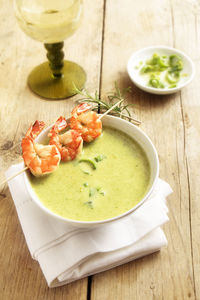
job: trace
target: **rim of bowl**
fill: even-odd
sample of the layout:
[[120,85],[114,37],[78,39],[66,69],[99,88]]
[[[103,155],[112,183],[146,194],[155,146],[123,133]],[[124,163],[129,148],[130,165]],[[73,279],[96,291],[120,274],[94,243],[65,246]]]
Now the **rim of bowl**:
[[[110,218],[104,220],[90,221],[81,221],[63,217],[55,213],[49,209],[40,201],[38,196],[36,194],[32,188],[29,180],[28,177],[27,171],[24,172],[24,177],[26,186],[29,193],[31,197],[38,206],[47,214],[52,216],[57,219],[58,219],[67,223],[68,222],[75,225],[87,225],[92,227],[94,225],[106,224],[115,221],[124,217],[132,213],[133,212],[145,202],[152,192],[155,186],[158,179],[159,171],[159,161],[157,151],[154,145],[148,136],[139,128],[135,125],[123,119],[113,116],[107,115],[103,118],[117,119],[120,121],[118,122],[123,122],[129,126],[133,126],[149,143],[152,149],[152,152],[154,155],[156,163],[156,170],[155,175],[153,179],[152,185],[150,187],[148,191],[145,195],[134,207],[120,215]],[[36,141],[43,135],[44,135],[50,130],[53,125],[50,125],[44,130],[39,135],[36,139]],[[116,129],[116,126],[112,128]]]
[[[137,86],[146,91],[148,91],[154,94],[167,94],[167,92],[173,93],[180,90],[181,89],[190,83],[193,79],[195,75],[195,67],[193,62],[191,58],[186,54],[182,51],[178,49],[169,46],[159,45],[154,45],[156,46],[151,46],[140,49],[135,52],[129,57],[127,65],[127,71],[131,79]],[[189,63],[191,67],[191,71],[192,70],[188,77],[188,80],[181,84],[176,87],[172,88],[167,88],[165,89],[150,87],[140,83],[136,80],[131,71],[131,64],[133,57],[141,53],[152,49],[158,49],[169,50],[175,52],[175,54],[179,54],[183,56]]]

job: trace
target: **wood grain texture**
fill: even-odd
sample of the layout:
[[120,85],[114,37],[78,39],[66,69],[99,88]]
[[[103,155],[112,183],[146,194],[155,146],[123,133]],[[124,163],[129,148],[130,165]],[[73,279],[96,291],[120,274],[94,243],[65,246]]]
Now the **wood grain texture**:
[[[45,60],[46,52],[42,44],[36,41],[32,40],[21,31],[16,22],[12,5],[12,1],[1,0],[0,22],[1,31],[0,36],[0,64],[1,68],[0,79],[0,121],[1,125],[0,136],[0,182],[4,176],[4,172],[11,164],[20,160],[21,149],[20,148],[20,142],[30,124],[37,119],[42,120],[49,124],[56,120],[60,115],[69,115],[77,97],[59,101],[49,101],[39,98],[30,91],[26,84],[27,77],[32,68]],[[27,248],[25,241],[7,185],[5,185],[0,187],[0,247],[1,251],[0,260],[0,299],[7,300],[38,299],[36,300],[53,299],[73,299],[82,300],[87,299],[87,278],[65,286],[61,288],[49,289],[37,262],[33,261]],[[87,86],[90,91],[99,86],[101,63],[101,49],[102,37],[103,1],[93,2],[86,0],[84,4],[85,8],[83,23],[79,30],[69,39],[65,41],[65,52],[66,58],[81,64],[87,73]]]
[[[108,299],[164,299],[168,300],[177,299],[199,299],[198,289],[199,283],[199,245],[197,232],[199,228],[199,212],[197,185],[198,172],[194,165],[199,159],[199,150],[194,138],[199,139],[197,130],[199,123],[198,116],[193,120],[188,116],[195,117],[194,107],[188,107],[188,97],[191,104],[195,101],[197,110],[200,102],[195,99],[198,95],[195,91],[195,81],[180,93],[165,97],[150,95],[142,92],[133,86],[127,76],[126,69],[126,63],[132,52],[146,46],[162,44],[176,47],[186,52],[197,62],[195,55],[197,55],[197,39],[195,33],[195,20],[194,11],[187,9],[187,1],[134,1],[129,0],[125,1],[119,0],[115,1],[107,0],[106,5],[102,73],[102,94],[110,89],[114,80],[118,81],[121,87],[132,86],[135,93],[129,101],[135,104],[134,111],[142,122],[141,128],[149,135],[158,150],[160,162],[160,176],[171,184],[174,192],[168,201],[170,222],[163,227],[169,242],[169,247],[160,252],[93,277],[91,287],[91,300]],[[189,119],[191,123],[196,122],[195,127],[192,132],[188,127]],[[196,157],[191,154],[195,149]]]
[[[200,214],[199,193],[200,175],[197,167],[200,161],[200,148],[198,147],[200,139],[200,133],[199,129],[200,122],[199,120],[200,106],[199,73],[199,48],[200,36],[198,27],[199,27],[200,6],[199,1],[195,1],[192,3],[185,1],[180,14],[177,9],[181,2],[177,1],[172,5],[172,10],[174,17],[174,32],[176,36],[175,42],[175,46],[185,50],[194,60],[196,67],[196,75],[194,80],[188,89],[184,89],[181,93],[180,97],[183,122],[184,126],[183,130],[184,136],[184,144],[185,160],[188,184],[188,197],[190,217],[190,227],[191,249],[193,270],[194,282],[194,290],[196,295],[196,299],[200,299],[200,243],[199,239],[200,225]],[[181,23],[184,31],[184,40],[183,37],[183,33],[180,32]]]
[[[115,80],[122,87],[132,86],[133,94],[128,97],[128,102],[134,104],[132,111],[142,122],[141,128],[149,135],[158,150],[160,162],[160,177],[169,182],[174,191],[168,201],[170,222],[165,225],[164,229],[169,243],[168,247],[156,253],[91,277],[89,288],[87,279],[83,279],[60,288],[49,289],[37,263],[30,257],[7,185],[0,187],[0,299],[7,300],[39,299],[121,300],[161,300],[200,299],[200,205],[199,196],[200,174],[198,170],[200,163],[200,121],[199,117],[200,103],[199,81],[200,37],[200,5],[198,0],[104,0],[94,1],[84,0],[85,14],[82,26],[65,44],[66,57],[82,65],[87,73],[87,89],[93,93],[96,89],[103,96],[113,88]],[[40,119],[50,124],[60,115],[69,115],[77,96],[67,100],[53,101],[43,100],[31,93],[26,84],[26,79],[31,69],[45,59],[45,51],[42,44],[28,38],[17,26],[12,8],[12,1],[1,0],[0,17],[0,70],[0,181],[8,166],[20,159],[20,141],[30,123],[36,119]],[[126,63],[132,52],[144,47],[159,44],[173,46],[187,53],[196,64],[196,76],[192,83],[177,94],[166,96],[155,96],[142,92],[131,83],[126,71]]]

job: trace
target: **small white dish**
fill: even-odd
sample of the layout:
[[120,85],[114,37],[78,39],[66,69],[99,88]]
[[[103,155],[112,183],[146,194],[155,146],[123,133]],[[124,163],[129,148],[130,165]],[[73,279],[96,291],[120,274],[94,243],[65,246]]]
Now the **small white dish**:
[[[133,212],[141,205],[142,205],[152,192],[154,188],[158,178],[159,172],[159,164],[158,155],[156,150],[153,144],[147,135],[140,129],[136,126],[129,122],[120,118],[107,115],[102,119],[103,126],[107,126],[118,129],[125,133],[138,142],[145,152],[147,156],[150,166],[151,173],[150,178],[149,186],[145,196],[140,200],[138,204],[129,210],[124,213],[112,218],[107,219],[98,221],[81,221],[65,218],[55,213],[47,208],[40,200],[32,188],[29,179],[28,171],[24,172],[25,185],[29,194],[34,202],[45,212],[49,215],[57,219],[65,222],[70,225],[78,227],[86,227],[91,228],[111,222],[124,217]],[[42,131],[42,133],[36,138],[36,142],[41,143],[46,138],[48,133],[52,126],[51,126]]]
[[[190,58],[185,54],[181,51],[171,47],[163,46],[152,46],[150,47],[144,48],[132,54],[128,61],[127,68],[128,73],[130,78],[135,85],[142,90],[154,94],[165,95],[174,93],[180,90],[188,84],[190,83],[194,76],[195,72],[194,64]],[[138,70],[137,66],[142,62],[145,62],[146,60],[151,58],[154,53],[156,53],[159,55],[164,55],[169,56],[174,54],[182,58],[183,64],[183,69],[180,74],[187,74],[187,76],[181,78],[178,83],[177,87],[171,88],[156,88],[149,86],[146,80],[145,76],[140,74],[140,67]]]

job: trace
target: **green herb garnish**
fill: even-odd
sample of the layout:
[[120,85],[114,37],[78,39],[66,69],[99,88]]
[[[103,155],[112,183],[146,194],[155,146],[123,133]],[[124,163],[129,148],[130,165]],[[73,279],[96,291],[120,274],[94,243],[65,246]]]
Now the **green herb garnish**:
[[92,173],[88,172],[90,171],[82,170],[84,174],[90,175]]
[[83,203],[88,206],[92,209],[94,208],[93,201],[89,200],[89,201]]
[[93,197],[97,191],[96,188],[92,187],[89,189],[89,197]]
[[79,162],[79,163],[84,162],[88,163],[93,167],[91,168],[96,169],[96,164],[92,159],[82,158],[84,159],[80,159]]
[[84,183],[83,186],[86,188],[88,188],[88,192],[89,200],[83,203],[86,204],[91,208],[93,208],[94,201],[95,197],[99,196],[97,195],[105,196],[106,193],[102,189],[100,186],[96,187],[89,187],[88,183]]
[[104,191],[102,191],[100,192],[98,193],[102,195],[105,196],[105,192]]
[[84,97],[80,99],[79,98],[78,103],[88,102],[93,104],[93,110],[96,111],[103,113],[107,111],[116,103],[121,100],[122,100],[113,110],[109,112],[109,114],[123,118],[127,119],[137,125],[139,125],[141,122],[133,118],[130,113],[129,108],[133,104],[124,104],[125,100],[126,100],[125,96],[127,93],[131,93],[131,87],[125,88],[124,87],[121,91],[119,88],[116,82],[115,84],[115,88],[114,92],[109,93],[106,101],[102,100],[96,91],[94,95],[92,96],[86,89],[84,90],[80,90],[76,87],[74,87],[76,93]]
[[95,157],[94,158],[95,161],[98,162],[99,162],[106,158],[106,156],[102,154],[99,155]]

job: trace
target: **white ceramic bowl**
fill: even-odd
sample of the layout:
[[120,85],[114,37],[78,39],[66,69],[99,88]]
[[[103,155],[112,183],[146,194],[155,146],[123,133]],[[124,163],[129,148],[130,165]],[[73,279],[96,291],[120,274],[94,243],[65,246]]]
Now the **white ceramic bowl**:
[[[127,65],[127,69],[129,76],[132,81],[136,86],[144,91],[154,94],[165,95],[174,93],[180,90],[188,84],[190,83],[194,76],[195,72],[194,64],[190,58],[185,54],[181,51],[174,48],[169,47],[165,46],[152,46],[150,47],[144,48],[132,54],[128,61]],[[176,88],[156,88],[148,86],[143,75],[141,75],[139,69],[136,68],[140,62],[145,62],[146,60],[151,58],[154,53],[156,53],[159,55],[165,55],[169,56],[173,54],[180,56],[183,62],[184,67],[180,74],[185,74],[186,72],[187,76],[181,78]]]
[[[122,218],[131,213],[135,211],[148,197],[152,191],[154,187],[158,177],[159,171],[159,162],[157,152],[154,146],[151,141],[143,131],[134,125],[129,122],[116,117],[105,115],[102,120],[103,125],[118,129],[125,133],[138,142],[145,152],[148,158],[150,165],[151,174],[149,187],[143,199],[135,206],[131,209],[124,213],[116,217],[104,220],[96,221],[79,221],[68,219],[58,215],[47,208],[43,204],[39,199],[33,190],[30,184],[29,179],[28,172],[24,172],[25,183],[28,191],[31,197],[36,204],[45,212],[49,215],[67,223],[79,227],[93,227],[111,222],[118,219]],[[48,131],[52,127],[50,126],[40,134],[36,140],[37,142],[41,143],[47,135]]]

